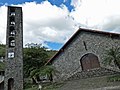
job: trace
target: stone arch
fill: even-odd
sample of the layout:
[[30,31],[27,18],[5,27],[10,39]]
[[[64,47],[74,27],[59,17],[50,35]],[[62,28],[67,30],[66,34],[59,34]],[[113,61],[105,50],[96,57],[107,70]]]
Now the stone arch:
[[12,78],[8,79],[8,90],[14,90],[14,80],[15,79]]
[[95,68],[99,68],[100,66],[100,64],[98,58],[95,54],[89,53],[88,53],[83,56],[82,57],[80,60],[81,64],[82,70],[87,70]]

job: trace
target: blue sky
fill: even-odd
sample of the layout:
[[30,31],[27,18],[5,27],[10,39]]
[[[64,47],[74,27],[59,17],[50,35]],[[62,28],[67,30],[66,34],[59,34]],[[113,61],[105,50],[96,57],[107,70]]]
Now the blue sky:
[[[13,4],[22,4],[26,2],[35,2],[40,3],[46,0],[2,0],[0,1],[1,5],[3,5],[7,3],[8,5]],[[67,1],[61,0],[47,0],[53,5],[55,5],[59,7],[62,5],[60,4],[63,4],[67,6],[69,11],[73,10],[74,8],[71,4],[71,0],[65,0]]]
[[120,11],[119,13],[120,7],[120,0],[115,0],[117,1],[111,0],[0,0],[0,21],[3,23],[0,23],[0,43],[1,41],[4,45],[6,41],[6,32],[7,12],[7,5],[21,6],[23,9],[23,25],[24,35],[23,33],[24,41],[23,39],[24,45],[28,43],[39,43],[49,48],[50,49],[59,50],[69,39],[78,29],[79,27],[93,29],[107,31],[115,32],[120,33]]

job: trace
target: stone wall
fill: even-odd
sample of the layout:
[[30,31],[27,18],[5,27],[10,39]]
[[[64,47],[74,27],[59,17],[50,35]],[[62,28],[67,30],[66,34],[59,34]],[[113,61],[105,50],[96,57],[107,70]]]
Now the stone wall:
[[[103,66],[102,62],[104,58],[105,49],[106,50],[107,50],[113,47],[120,46],[120,37],[111,37],[111,35],[109,34],[104,34],[93,32],[81,31],[80,33],[75,36],[72,40],[57,57],[55,57],[53,62],[52,62],[54,67],[56,67],[54,68],[60,72],[61,73],[55,74],[58,75],[54,77],[55,82],[56,81],[59,80],[63,80],[69,77],[72,73],[76,73],[76,69],[77,71],[79,67],[79,71],[82,71],[80,60],[82,56],[88,53],[92,53],[96,55],[97,56],[98,56],[101,68],[102,67],[104,67],[104,64]],[[85,49],[84,42],[86,43],[87,50]],[[113,66],[112,67],[110,66],[105,67],[107,68],[112,68]],[[115,65],[114,68],[116,68]]]
[[[8,6],[7,25],[6,41],[6,50],[5,65],[5,73],[4,86],[4,90],[8,90],[8,86],[11,87],[8,85],[11,85],[12,89],[13,90],[23,90],[23,28],[22,13],[22,7],[20,7]],[[15,34],[13,35],[10,33],[13,31],[15,31]],[[14,44],[11,45],[11,37],[12,39]],[[13,85],[8,81],[12,80],[10,81],[13,82]],[[14,17],[13,21],[11,19],[11,17]],[[10,24],[12,23],[10,22],[14,22],[16,24]],[[14,16],[13,14],[14,12]],[[12,30],[11,28],[12,26]]]
[[99,77],[103,76],[114,75],[120,75],[120,72],[119,72],[112,70],[104,68],[97,68],[93,69],[85,71],[78,72],[71,76],[72,77],[67,78],[67,80],[74,80],[88,78]]

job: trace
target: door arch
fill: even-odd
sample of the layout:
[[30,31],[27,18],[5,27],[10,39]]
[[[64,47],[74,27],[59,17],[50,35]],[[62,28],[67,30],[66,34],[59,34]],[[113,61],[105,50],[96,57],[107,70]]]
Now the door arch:
[[13,89],[14,87],[14,80],[15,79],[12,78],[8,79],[8,90],[15,90]]
[[97,56],[91,53],[87,53],[89,54],[85,54],[80,60],[82,68],[82,70],[87,70],[95,68],[99,68],[100,66],[100,64]]

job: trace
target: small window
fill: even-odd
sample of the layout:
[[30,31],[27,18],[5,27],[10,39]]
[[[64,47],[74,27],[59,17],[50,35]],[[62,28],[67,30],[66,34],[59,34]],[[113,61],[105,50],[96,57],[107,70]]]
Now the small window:
[[15,45],[15,40],[11,40],[10,45],[10,46],[14,47]]
[[87,51],[87,46],[85,41],[83,41],[83,44],[86,51]]
[[12,16],[10,18],[10,25],[15,25],[15,18],[16,17]]
[[15,25],[15,22],[13,21],[9,23],[11,24],[9,25]]
[[13,31],[10,31],[10,36],[15,36],[15,30],[11,30]]
[[12,26],[10,26],[9,36],[10,35],[11,36],[15,36],[15,28]]
[[9,47],[15,47],[15,40],[12,36],[10,39],[9,37]]
[[9,52],[8,54],[8,58],[14,58],[14,52]]
[[11,12],[10,14],[11,16],[15,16],[15,12]]

